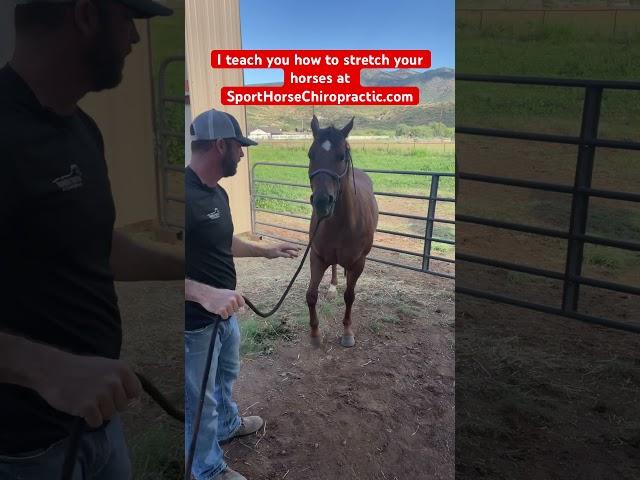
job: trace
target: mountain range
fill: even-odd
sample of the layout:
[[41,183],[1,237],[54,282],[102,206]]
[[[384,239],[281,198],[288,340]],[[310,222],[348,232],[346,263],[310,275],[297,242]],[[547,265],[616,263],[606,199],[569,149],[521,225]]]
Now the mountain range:
[[333,106],[303,107],[247,106],[247,120],[249,129],[269,127],[289,131],[308,128],[312,113],[316,114],[324,125],[327,121],[334,122],[338,125],[345,123],[352,116],[356,117],[354,132],[360,130],[389,130],[394,131],[399,124],[413,126],[426,125],[432,122],[440,122],[453,128],[455,120],[455,69],[443,67],[431,70],[419,71],[404,69],[386,71],[369,69],[363,70],[361,76],[361,84],[367,86],[417,86],[420,90],[420,104],[416,106]]

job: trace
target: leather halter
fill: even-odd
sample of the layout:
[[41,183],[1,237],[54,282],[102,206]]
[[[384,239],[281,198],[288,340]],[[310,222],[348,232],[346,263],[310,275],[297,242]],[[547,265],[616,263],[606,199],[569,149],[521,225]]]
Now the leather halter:
[[[348,145],[345,152],[345,156],[347,157],[347,164],[343,172],[339,174],[331,170],[322,168],[316,170],[309,174],[309,179],[312,180],[316,176],[323,173],[328,175],[336,181],[338,188],[338,192],[334,201],[332,205],[336,205],[340,197],[342,189],[342,184],[341,180],[349,171],[350,165],[353,172],[353,163],[350,151],[350,147]],[[354,189],[355,187],[355,179],[354,181]]]

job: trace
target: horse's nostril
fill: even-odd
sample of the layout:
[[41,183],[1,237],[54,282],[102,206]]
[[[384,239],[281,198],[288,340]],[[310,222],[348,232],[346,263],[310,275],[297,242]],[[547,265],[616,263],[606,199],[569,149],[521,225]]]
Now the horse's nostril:
[[331,195],[329,195],[329,204],[332,204],[334,201],[334,197]]
[[314,198],[313,194],[311,195],[310,196],[310,203],[313,204],[313,200]]

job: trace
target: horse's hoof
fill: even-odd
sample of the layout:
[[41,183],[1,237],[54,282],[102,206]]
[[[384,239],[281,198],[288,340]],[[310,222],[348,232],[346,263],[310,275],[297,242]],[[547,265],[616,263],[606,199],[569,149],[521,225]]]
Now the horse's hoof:
[[341,338],[341,345],[344,347],[353,347],[355,344],[355,337],[352,335],[343,335]]
[[331,284],[328,289],[326,297],[328,298],[326,299],[335,299],[337,296],[337,289],[335,285]]
[[320,336],[314,337],[316,336],[312,336],[311,338],[310,336],[310,342],[313,347],[318,348],[321,346],[321,338]]

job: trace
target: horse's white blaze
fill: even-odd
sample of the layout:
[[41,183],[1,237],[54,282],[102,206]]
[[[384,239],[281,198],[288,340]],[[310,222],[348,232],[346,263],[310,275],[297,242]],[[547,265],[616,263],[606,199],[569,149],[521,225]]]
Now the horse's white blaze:
[[331,149],[332,145],[330,141],[329,140],[325,140],[325,143],[324,141],[322,145],[321,143],[321,147],[327,151],[328,151]]

